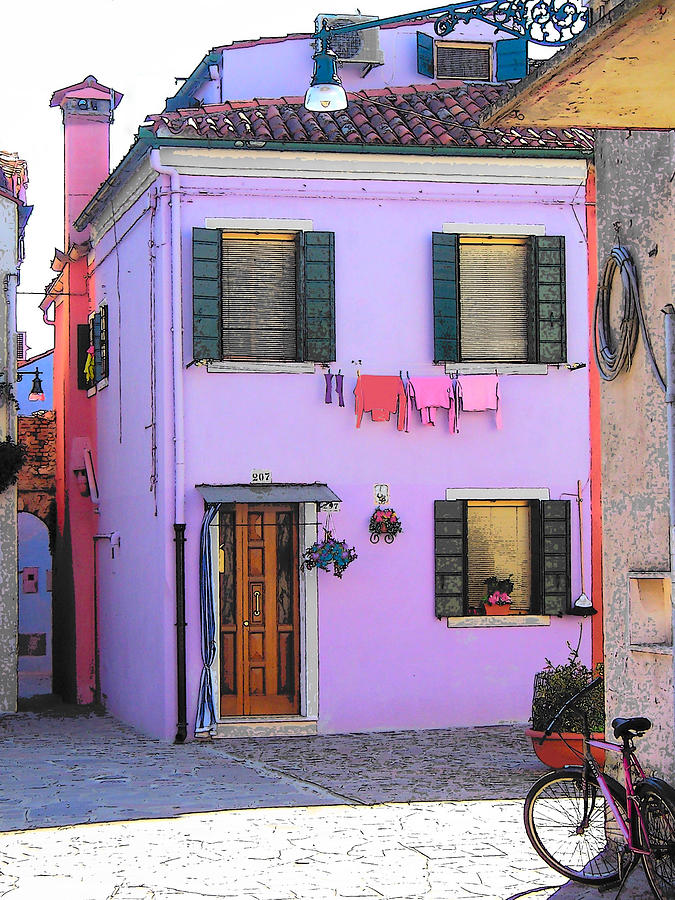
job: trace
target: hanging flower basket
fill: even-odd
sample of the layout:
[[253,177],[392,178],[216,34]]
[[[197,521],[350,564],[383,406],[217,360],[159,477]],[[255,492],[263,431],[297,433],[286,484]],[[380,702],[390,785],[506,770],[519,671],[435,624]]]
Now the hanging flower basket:
[[7,489],[9,486],[17,482],[19,471],[24,464],[27,456],[26,451],[23,445],[14,441],[8,436],[4,441],[0,441],[0,493]]
[[396,535],[403,531],[401,522],[394,509],[377,507],[371,516],[369,524],[370,541],[377,544],[382,533],[386,543],[392,543]]
[[333,574],[340,579],[346,569],[357,557],[355,548],[349,548],[346,541],[337,541],[329,530],[324,529],[324,535],[323,540],[317,542],[303,552],[302,568],[306,570],[318,568],[328,572],[332,562],[333,568]]

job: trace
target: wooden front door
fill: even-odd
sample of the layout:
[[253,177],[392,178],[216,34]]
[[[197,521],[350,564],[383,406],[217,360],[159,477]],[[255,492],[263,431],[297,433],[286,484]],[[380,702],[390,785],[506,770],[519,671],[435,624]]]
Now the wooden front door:
[[238,504],[220,509],[219,519],[220,680],[221,716],[300,714],[299,683],[298,517],[297,506],[290,504]]

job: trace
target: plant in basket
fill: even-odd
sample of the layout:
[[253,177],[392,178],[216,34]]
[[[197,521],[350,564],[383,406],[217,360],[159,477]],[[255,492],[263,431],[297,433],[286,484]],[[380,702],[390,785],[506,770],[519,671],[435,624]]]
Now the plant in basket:
[[502,615],[509,614],[512,601],[511,594],[514,589],[514,583],[511,575],[506,578],[500,578],[496,576],[489,576],[484,582],[486,585],[486,594],[482,600],[486,615]]
[[345,570],[357,557],[355,549],[348,546],[346,541],[339,541],[334,538],[330,530],[324,528],[324,535],[322,540],[316,542],[303,552],[302,568],[308,570],[318,568],[328,572],[332,562],[333,568],[333,573],[336,577],[341,578]]
[[[604,699],[604,687],[602,682],[584,695],[560,717],[556,726],[556,731],[541,743],[546,728],[567,701],[589,684],[594,678],[603,675],[603,665],[599,662],[592,670],[579,660],[580,633],[579,643],[575,649],[568,643],[570,653],[566,663],[554,666],[547,658],[545,668],[535,675],[532,705],[531,726],[526,732],[532,739],[534,750],[541,761],[554,768],[579,763],[582,753],[582,736],[585,714],[591,733],[600,739],[604,737],[605,718]],[[603,762],[604,752],[594,748],[592,752],[599,762]]]
[[370,541],[377,544],[382,533],[386,543],[392,543],[396,535],[402,532],[402,524],[396,512],[391,508],[387,508],[377,507],[371,516],[369,523]]

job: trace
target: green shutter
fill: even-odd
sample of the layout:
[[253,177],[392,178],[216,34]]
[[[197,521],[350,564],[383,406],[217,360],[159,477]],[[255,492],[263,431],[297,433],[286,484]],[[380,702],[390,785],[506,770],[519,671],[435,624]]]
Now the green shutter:
[[419,74],[430,78],[434,78],[434,41],[432,37],[422,32],[417,32],[417,70]]
[[333,362],[336,358],[335,317],[335,265],[334,232],[324,232],[308,231],[301,234],[300,241],[301,250],[299,279],[301,286],[299,325],[299,346],[303,348],[302,358],[307,361],[324,362]]
[[565,251],[564,236],[538,236],[533,239],[533,275],[536,309],[536,361],[544,363],[556,363],[565,362],[567,353],[566,342]]
[[518,80],[524,78],[527,74],[527,48],[528,42],[526,38],[501,40],[496,42],[496,81]]
[[86,377],[84,371],[89,346],[91,346],[90,331],[90,324],[77,324],[77,375],[78,389],[83,390],[87,390],[91,385],[87,383]]
[[467,595],[466,538],[466,502],[459,500],[453,501],[435,501],[434,507],[435,575],[435,614],[437,618],[461,616],[465,614],[465,599]]
[[94,348],[94,384],[98,384],[102,379],[101,335],[101,316],[100,312],[96,312],[92,317],[91,324],[92,343]]
[[193,271],[193,360],[221,359],[221,273],[222,235],[220,230],[200,228],[193,228],[192,241]]
[[541,503],[541,575],[542,613],[561,616],[571,608],[571,544],[570,521],[570,500],[548,500]]
[[432,237],[434,340],[434,362],[459,362],[459,300],[458,296],[459,276],[459,235],[433,232]]

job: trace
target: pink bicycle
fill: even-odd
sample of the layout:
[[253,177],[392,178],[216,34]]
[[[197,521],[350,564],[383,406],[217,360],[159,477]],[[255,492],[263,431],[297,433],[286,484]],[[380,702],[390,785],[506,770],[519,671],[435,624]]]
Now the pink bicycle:
[[[591,739],[587,718],[584,714],[583,764],[551,771],[538,780],[531,788],[525,800],[524,816],[526,832],[535,850],[549,866],[574,881],[598,886],[624,882],[633,867],[641,860],[653,892],[661,900],[675,900],[675,790],[663,780],[646,776],[634,751],[634,740],[651,728],[650,720],[643,717],[613,719],[612,726],[617,743]],[[625,787],[601,769],[591,754],[591,746],[622,755]],[[553,732],[560,716],[582,696],[599,684],[602,679],[596,678],[564,705],[546,729],[543,740]]]

